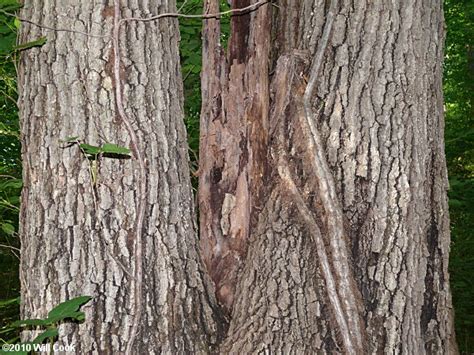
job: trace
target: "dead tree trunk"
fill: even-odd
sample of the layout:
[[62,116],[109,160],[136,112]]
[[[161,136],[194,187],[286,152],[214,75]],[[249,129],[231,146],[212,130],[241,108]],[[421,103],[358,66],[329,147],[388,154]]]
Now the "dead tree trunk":
[[[121,18],[175,11],[175,0],[138,3],[134,1],[72,1],[50,2],[27,0],[20,16],[41,25],[74,31],[50,30],[26,23],[22,25],[20,38],[23,43],[47,35],[47,45],[26,51],[22,56],[19,75],[24,181],[21,212],[21,247],[22,317],[45,317],[53,305],[79,295],[93,295],[93,301],[85,307],[86,323],[62,327],[60,342],[75,345],[76,353],[89,354],[207,352],[214,342],[222,322],[217,322],[213,298],[198,252],[188,166],[186,134],[183,122],[182,87],[179,64],[177,19],[165,18],[153,23],[121,22],[120,31],[116,31]],[[77,145],[65,148],[59,140],[77,135],[83,142],[97,146],[109,142],[132,148],[133,157],[129,159],[100,158],[96,163],[88,162]]]
[[[442,8],[439,2],[332,1],[310,0],[299,1],[279,0],[277,6],[263,5],[250,14],[234,17],[227,52],[221,49],[218,20],[207,20],[204,27],[203,102],[201,133],[200,191],[201,241],[205,261],[216,286],[218,298],[231,313],[230,329],[220,350],[235,353],[247,353],[263,351],[282,352],[404,353],[409,354],[456,353],[448,272],[449,226],[441,81],[444,32]],[[217,12],[219,0],[206,0],[206,12]],[[252,1],[232,1],[233,8],[242,8]]]

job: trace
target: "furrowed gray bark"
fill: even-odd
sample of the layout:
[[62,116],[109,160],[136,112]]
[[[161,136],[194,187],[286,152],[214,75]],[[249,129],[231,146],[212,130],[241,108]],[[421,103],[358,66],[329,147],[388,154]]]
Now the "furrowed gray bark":
[[[264,166],[263,189],[257,202],[250,196],[250,205],[263,205],[258,221],[250,224],[246,245],[247,257],[239,262],[229,331],[221,349],[225,352],[285,352],[426,353],[456,353],[448,270],[449,242],[449,223],[446,191],[448,187],[444,154],[441,78],[444,34],[441,3],[408,1],[402,3],[341,1],[334,13],[334,24],[322,61],[311,102],[314,129],[306,123],[304,97],[324,31],[330,2],[317,0],[295,1],[282,0],[272,10],[272,24],[267,28],[239,29],[240,33],[256,33],[272,43],[269,59],[272,81],[268,123],[269,133],[266,159],[258,160]],[[215,80],[222,85],[232,85],[232,78],[209,70],[203,73],[204,83]],[[216,162],[227,161],[222,153],[228,146],[226,141],[204,159]],[[204,96],[203,112],[218,112],[219,103],[211,100],[214,96]],[[313,164],[318,153],[334,181],[334,193],[322,179],[328,178],[325,166]],[[218,221],[226,203],[214,207]],[[316,131],[322,141],[316,144],[308,140]],[[252,48],[252,42],[244,40],[239,46]],[[337,302],[345,305],[339,318]],[[362,339],[350,347],[350,337]],[[345,322],[353,324],[344,330],[340,325]],[[233,57],[230,44],[228,58]]]
[[[25,1],[21,17],[56,28],[67,28],[107,37],[90,37],[76,33],[51,31],[27,24],[22,25],[20,37],[22,43],[46,35],[49,41],[42,47],[29,50],[22,54],[19,78],[24,174],[24,189],[22,194],[21,227],[22,256],[21,263],[22,298],[22,316],[30,318],[46,317],[48,310],[60,302],[81,295],[90,295],[94,298],[85,308],[86,320],[82,325],[61,326],[60,343],[74,344],[77,353],[126,353],[155,353],[208,352],[213,345],[223,324],[215,310],[214,296],[199,254],[188,167],[186,134],[183,122],[183,104],[178,47],[178,27],[176,19],[164,18],[152,23],[131,22],[121,26],[119,35],[120,57],[117,65],[112,36],[114,21],[114,2],[66,1],[57,2]],[[77,146],[64,148],[59,140],[78,135],[84,142],[95,145],[111,142],[125,146],[136,144],[146,166],[141,167],[135,151],[131,159],[100,158],[96,183],[91,180],[88,163]],[[152,2],[120,1],[121,17],[147,16],[165,11],[175,11],[175,1]],[[133,144],[116,100],[121,90],[124,110],[136,139]],[[141,207],[144,214],[141,229],[137,220]],[[119,77],[121,89],[116,91]]]

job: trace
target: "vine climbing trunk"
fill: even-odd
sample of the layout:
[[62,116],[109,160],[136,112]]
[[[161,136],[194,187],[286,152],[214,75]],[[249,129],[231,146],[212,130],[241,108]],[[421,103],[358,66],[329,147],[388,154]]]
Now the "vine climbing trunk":
[[[283,352],[364,354],[369,353],[407,353],[411,354],[456,353],[448,270],[449,228],[441,82],[444,31],[442,7],[439,1],[420,2],[281,0],[274,6],[267,4],[246,15],[233,18],[227,50],[223,49],[218,19],[206,20],[204,25],[199,203],[203,256],[216,288],[217,298],[230,314],[230,327],[220,349],[225,353]],[[206,12],[217,12],[219,0],[206,0]],[[257,1],[232,1],[232,8],[244,7]]]
[[[174,1],[164,0],[141,4],[134,1],[64,1],[60,3],[26,0],[20,16],[37,24],[22,23],[20,41],[24,43],[45,35],[48,40],[44,47],[27,50],[21,56],[19,78],[24,184],[21,212],[21,253],[22,317],[43,318],[54,305],[79,295],[90,295],[94,299],[85,307],[86,321],[82,325],[72,324],[62,326],[59,342],[75,346],[76,353],[126,354],[202,352],[213,346],[225,324],[217,313],[213,293],[198,252],[188,164],[186,134],[183,122],[183,102],[178,49],[178,26],[176,18],[163,18],[155,22],[125,21],[127,17],[147,17],[153,14],[176,11]],[[132,159],[104,157],[93,163],[96,179],[91,177],[91,164],[77,146],[64,146],[60,140],[77,135],[85,143],[98,146],[106,142],[131,147]]]

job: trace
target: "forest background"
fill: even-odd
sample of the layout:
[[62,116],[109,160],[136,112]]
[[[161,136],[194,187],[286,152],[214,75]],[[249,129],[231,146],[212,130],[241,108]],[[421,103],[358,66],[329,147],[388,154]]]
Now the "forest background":
[[[449,198],[452,240],[450,262],[451,283],[455,313],[456,336],[462,354],[474,354],[474,283],[472,279],[474,272],[474,64],[474,2],[470,0],[445,0],[444,5],[447,33],[445,47],[444,75],[445,115],[446,120],[445,135],[450,187]],[[20,200],[22,168],[20,156],[20,138],[17,101],[16,63],[19,52],[15,47],[19,22],[7,14],[9,5],[15,4],[15,0],[1,0],[0,5],[0,210],[0,342],[11,341],[19,335],[2,331],[10,323],[19,318],[19,280],[18,276],[19,258],[18,217]],[[202,21],[198,19],[181,19],[180,24],[181,40],[180,44],[182,73],[185,92],[185,122],[187,126],[191,171],[196,172],[198,164],[199,120],[201,105],[200,79],[201,65],[201,37]],[[187,14],[202,14],[202,0],[178,0],[178,7],[183,6],[181,12]],[[229,31],[229,16],[223,16],[222,21],[223,44]],[[227,2],[222,0],[222,10],[228,9]],[[197,180],[193,178],[193,186],[197,188]]]

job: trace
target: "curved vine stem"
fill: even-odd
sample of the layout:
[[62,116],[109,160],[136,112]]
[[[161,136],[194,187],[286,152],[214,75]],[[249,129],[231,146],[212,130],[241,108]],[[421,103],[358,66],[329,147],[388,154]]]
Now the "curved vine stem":
[[134,21],[147,22],[156,20],[167,17],[178,18],[196,18],[205,19],[218,18],[224,15],[230,14],[231,15],[239,15],[247,13],[256,10],[262,6],[270,2],[272,0],[261,0],[244,8],[233,9],[221,12],[209,14],[184,14],[177,12],[172,12],[164,13],[146,18],[134,17],[125,18],[120,20],[121,23],[124,22]]
[[[333,272],[323,272],[327,286],[332,285],[337,285],[337,292],[327,292],[330,300],[338,327],[341,333],[345,351],[350,354],[355,354],[363,349],[363,338],[361,326],[361,321],[357,304],[358,295],[348,262],[349,257],[345,240],[342,208],[338,199],[334,180],[328,164],[320,135],[315,124],[311,101],[314,94],[325,51],[327,48],[339,0],[331,0],[326,18],[326,22],[316,51],[307,86],[305,90],[303,103],[306,121],[309,128],[309,144],[313,149],[315,158],[313,162],[319,188],[320,196],[324,206],[326,223],[329,234],[329,251],[323,253],[332,257]],[[318,243],[318,249],[321,245],[325,248],[325,242]]]
[[134,276],[132,280],[134,297],[133,297],[135,314],[129,339],[126,350],[126,354],[131,354],[133,345],[137,335],[142,316],[143,282],[143,256],[142,233],[144,220],[146,200],[146,174],[145,161],[139,146],[138,137],[125,111],[123,99],[123,89],[120,74],[120,35],[121,19],[120,0],[115,0],[114,7],[114,19],[113,34],[112,38],[114,50],[114,65],[115,93],[116,105],[119,118],[124,125],[129,135],[131,152],[138,162],[139,171],[137,180],[138,180],[136,193],[137,197],[137,212],[134,230],[135,228],[134,247],[133,252],[135,261],[134,266]]

